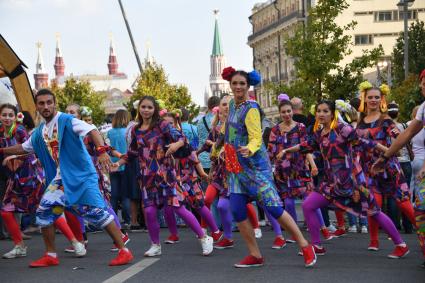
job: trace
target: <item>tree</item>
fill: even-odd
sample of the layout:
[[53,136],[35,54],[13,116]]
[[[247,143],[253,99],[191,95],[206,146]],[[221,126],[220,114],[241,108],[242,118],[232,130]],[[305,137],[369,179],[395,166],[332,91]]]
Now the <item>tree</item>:
[[356,91],[357,85],[361,82],[363,69],[374,65],[379,57],[383,54],[383,50],[381,46],[371,50],[364,50],[362,56],[353,60],[352,62],[342,67],[340,65],[341,60],[352,53],[350,47],[353,43],[352,36],[343,33],[353,30],[357,23],[353,21],[344,26],[339,26],[334,20],[349,6],[346,0],[328,0],[326,1],[318,1],[316,6],[310,10],[305,25],[301,25],[297,28],[294,36],[286,39],[287,44],[286,49],[287,54],[295,58],[295,65],[298,78],[311,87],[310,95],[313,94],[316,100],[320,100],[324,95],[330,98],[339,98],[346,99],[353,95]]
[[[425,67],[425,29],[423,21],[416,21],[410,25],[408,32],[409,44],[408,48],[409,62],[409,73],[414,74],[419,74]],[[395,46],[393,50],[393,63],[392,61],[394,80],[397,85],[404,81],[404,33],[400,33]]]
[[65,111],[67,106],[72,103],[76,103],[82,106],[87,106],[91,108],[93,112],[92,117],[95,124],[99,125],[104,122],[105,114],[105,110],[103,106],[103,103],[106,96],[105,93],[99,92],[95,92],[91,85],[89,81],[78,81],[74,78],[70,78],[66,80],[64,87],[59,87],[53,84],[52,89],[56,96],[59,111]]
[[419,87],[418,76],[411,74],[406,80],[402,81],[400,85],[392,89],[391,93],[388,98],[388,102],[395,101],[399,106],[399,115],[398,119],[401,121],[407,121],[411,120],[411,116],[412,110],[416,105],[420,105],[423,101],[423,98]]
[[168,110],[184,108],[188,109],[191,114],[191,118],[196,117],[199,113],[199,107],[191,101],[191,97],[186,86],[168,83],[168,78],[162,66],[154,63],[145,63],[145,67],[137,83],[137,86],[133,95],[130,100],[125,106],[129,109],[133,108],[133,103],[145,95],[149,95],[164,101],[165,105]]

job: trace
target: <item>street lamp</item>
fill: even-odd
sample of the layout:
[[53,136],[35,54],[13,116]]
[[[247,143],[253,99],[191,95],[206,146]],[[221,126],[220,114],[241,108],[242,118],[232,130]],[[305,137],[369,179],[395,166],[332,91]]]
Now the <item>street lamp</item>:
[[383,60],[385,61],[379,61],[377,64],[377,84],[380,85],[382,84],[382,80],[381,71],[382,69],[382,71],[386,69],[387,73],[387,83],[390,87],[392,86],[391,67],[391,61]]
[[400,0],[400,1],[397,5],[400,11],[403,11],[404,27],[404,67],[405,79],[407,79],[408,73],[408,22],[408,7],[412,7],[414,0]]

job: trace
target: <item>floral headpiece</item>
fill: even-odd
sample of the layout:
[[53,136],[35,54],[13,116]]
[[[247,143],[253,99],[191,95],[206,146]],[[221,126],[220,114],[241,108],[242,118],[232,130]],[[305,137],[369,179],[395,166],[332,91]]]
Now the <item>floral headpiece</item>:
[[81,106],[80,109],[80,115],[83,117],[87,117],[91,116],[93,112],[91,108],[87,106]]
[[[364,112],[365,110],[365,102],[366,94],[368,90],[373,88],[373,86],[370,82],[366,81],[364,81],[359,85],[360,97],[360,105],[358,111],[360,112]],[[379,89],[382,95],[381,94],[381,99],[380,108],[381,112],[385,112],[387,111],[387,107],[386,96],[390,94],[390,90],[389,86],[385,84],[381,84],[381,85]]]
[[133,108],[136,110],[138,110],[139,106],[139,102],[141,101],[137,100],[133,102]]
[[340,115],[339,114],[338,117],[339,121],[345,123],[342,116],[341,115],[344,115],[350,123],[351,121],[351,119],[348,113],[352,113],[353,109],[351,105],[347,102],[342,100],[336,100],[335,103],[336,110],[338,111]]
[[25,116],[24,115],[22,112],[19,112],[18,114],[17,112],[17,116],[16,121],[19,123],[23,123],[23,120]]
[[282,94],[279,94],[277,100],[278,98],[278,102],[281,103],[283,101],[289,101],[290,99],[288,95],[284,93],[280,93]]
[[182,111],[179,109],[175,109],[170,112],[177,118],[181,117],[182,115]]
[[[248,84],[251,86],[255,86],[261,82],[261,75],[255,70],[254,70],[248,73]],[[229,67],[224,68],[222,72],[222,78],[225,80],[230,82],[233,75],[237,72],[234,68],[229,66]]]
[[212,111],[213,114],[218,114],[219,112],[219,107],[217,106],[213,108]]

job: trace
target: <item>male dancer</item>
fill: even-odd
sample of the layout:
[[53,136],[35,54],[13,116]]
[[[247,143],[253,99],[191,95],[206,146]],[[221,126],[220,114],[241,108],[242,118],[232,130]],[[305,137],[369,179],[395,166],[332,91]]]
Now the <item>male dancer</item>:
[[83,217],[88,221],[97,226],[105,229],[119,248],[118,256],[108,264],[112,266],[128,264],[133,258],[131,252],[124,246],[120,232],[113,221],[113,217],[108,211],[98,187],[98,177],[90,157],[81,138],[86,135],[90,135],[96,145],[99,160],[103,167],[108,170],[111,162],[107,153],[108,148],[95,127],[64,113],[57,112],[55,95],[49,89],[40,89],[35,96],[36,108],[46,122],[35,129],[33,135],[25,143],[6,148],[0,149],[0,154],[9,155],[19,155],[29,153],[35,153],[41,162],[46,174],[46,183],[49,184],[43,196],[36,214],[37,222],[42,228],[43,237],[46,247],[46,255],[31,263],[29,267],[45,267],[59,264],[55,247],[55,231],[53,225],[54,221],[63,214],[65,208]]

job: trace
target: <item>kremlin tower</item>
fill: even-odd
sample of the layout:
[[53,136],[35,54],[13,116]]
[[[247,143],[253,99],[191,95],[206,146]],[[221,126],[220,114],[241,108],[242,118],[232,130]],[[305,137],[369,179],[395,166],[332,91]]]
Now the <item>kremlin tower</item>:
[[118,64],[115,52],[112,35],[110,35],[110,40],[109,57],[108,64],[107,64],[109,72],[109,75],[117,75],[118,73]]
[[55,73],[55,77],[56,83],[62,77],[64,77],[64,73],[65,67],[63,58],[61,50],[60,41],[60,36],[58,33],[56,36],[56,53],[54,67]]
[[37,41],[36,45],[38,50],[38,54],[36,66],[36,71],[34,75],[35,85],[35,89],[37,90],[48,87],[48,74],[45,70],[44,65],[42,54],[42,43]]

